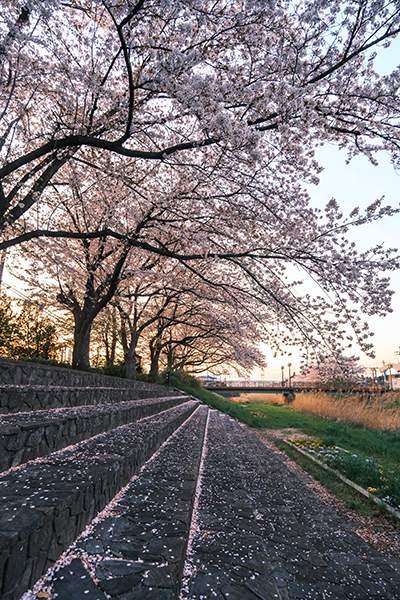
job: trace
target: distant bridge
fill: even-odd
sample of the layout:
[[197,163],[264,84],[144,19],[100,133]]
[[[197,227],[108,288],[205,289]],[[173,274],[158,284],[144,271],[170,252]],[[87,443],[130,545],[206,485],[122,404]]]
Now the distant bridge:
[[300,389],[304,391],[315,390],[320,389],[321,386],[314,382],[310,382],[307,384],[297,384],[292,381],[290,387],[288,380],[283,384],[276,381],[254,380],[227,380],[225,381],[206,381],[202,384],[205,388],[221,395],[237,395],[241,393],[283,393],[287,394],[294,391],[300,391]]
[[260,380],[237,380],[215,381],[207,380],[202,383],[205,388],[221,395],[237,395],[241,393],[281,393],[285,395],[293,392],[310,391],[342,392],[351,393],[377,393],[386,391],[384,387],[379,385],[366,385],[356,384],[350,388],[336,389],[329,385],[314,381],[304,381],[298,382],[291,380],[290,385],[288,380],[282,383],[276,381]]

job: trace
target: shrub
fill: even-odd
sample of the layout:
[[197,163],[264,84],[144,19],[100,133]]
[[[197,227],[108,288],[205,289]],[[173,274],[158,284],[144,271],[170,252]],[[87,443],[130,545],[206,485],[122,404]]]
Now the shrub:
[[181,383],[185,385],[189,386],[194,389],[199,389],[203,387],[199,379],[189,374],[182,370],[178,370],[171,373],[171,384],[176,387]]

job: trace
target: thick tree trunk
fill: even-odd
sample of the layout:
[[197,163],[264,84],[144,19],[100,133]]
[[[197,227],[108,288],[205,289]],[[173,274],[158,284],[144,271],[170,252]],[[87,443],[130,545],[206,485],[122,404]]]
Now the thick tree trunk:
[[112,335],[111,344],[108,343],[108,339],[109,338],[105,339],[106,361],[106,366],[110,366],[114,365],[115,359],[116,350],[117,338],[117,332],[113,330]]
[[167,371],[173,371],[176,363],[175,350],[170,346],[169,346],[166,353],[167,357]]
[[86,371],[90,370],[90,339],[92,324],[91,322],[89,326],[81,324],[78,318],[75,323],[74,342],[72,364],[72,368]]
[[125,378],[132,380],[136,380],[136,359],[135,348],[130,347],[127,353],[125,355]]
[[150,378],[154,380],[158,374],[159,370],[159,359],[161,351],[161,348],[154,348],[150,347],[150,355],[151,359],[150,372],[149,371]]
[[126,330],[127,324],[127,320],[123,321],[125,320],[121,314],[121,342],[124,350],[125,370],[125,378],[132,380],[136,380],[136,355],[137,337],[135,329],[129,323],[130,343],[128,343],[127,331]]

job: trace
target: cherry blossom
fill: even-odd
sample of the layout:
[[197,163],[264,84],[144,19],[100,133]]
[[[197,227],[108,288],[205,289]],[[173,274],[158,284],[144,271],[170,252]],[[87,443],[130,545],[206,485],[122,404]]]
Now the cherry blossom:
[[[400,31],[399,3],[367,0],[277,2],[241,0],[194,3],[188,0],[140,0],[38,1],[6,0],[0,20],[0,159],[0,250],[13,247],[38,248],[47,256],[57,248],[58,272],[69,270],[69,260],[61,257],[79,242],[97,250],[103,246],[121,263],[96,309],[97,313],[110,301],[120,282],[125,261],[133,255],[136,265],[157,259],[179,264],[203,286],[235,298],[238,311],[263,324],[263,339],[278,351],[288,343],[300,345],[307,356],[335,353],[355,343],[371,354],[370,332],[362,317],[388,313],[392,294],[387,275],[399,265],[395,252],[378,245],[360,254],[351,241],[351,228],[397,212],[377,198],[363,214],[357,207],[344,216],[336,199],[317,209],[312,207],[303,182],[317,184],[320,168],[313,155],[317,146],[329,142],[347,149],[349,160],[361,152],[374,163],[379,149],[390,153],[394,166],[399,166],[399,69],[384,78],[374,71],[374,58]],[[75,208],[78,194],[96,217],[78,225],[60,217],[60,205],[67,214]],[[58,298],[65,303],[69,293],[64,287]],[[107,205],[103,219],[96,218]]]

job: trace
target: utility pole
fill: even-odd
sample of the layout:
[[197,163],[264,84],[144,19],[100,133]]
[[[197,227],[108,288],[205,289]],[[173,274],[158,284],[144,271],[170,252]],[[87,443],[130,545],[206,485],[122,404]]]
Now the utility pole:
[[3,276],[4,269],[6,257],[6,252],[4,249],[0,254],[0,291],[1,293],[1,288]]
[[389,390],[393,390],[392,373],[392,364],[388,365],[388,370],[389,368],[388,374],[389,386]]

